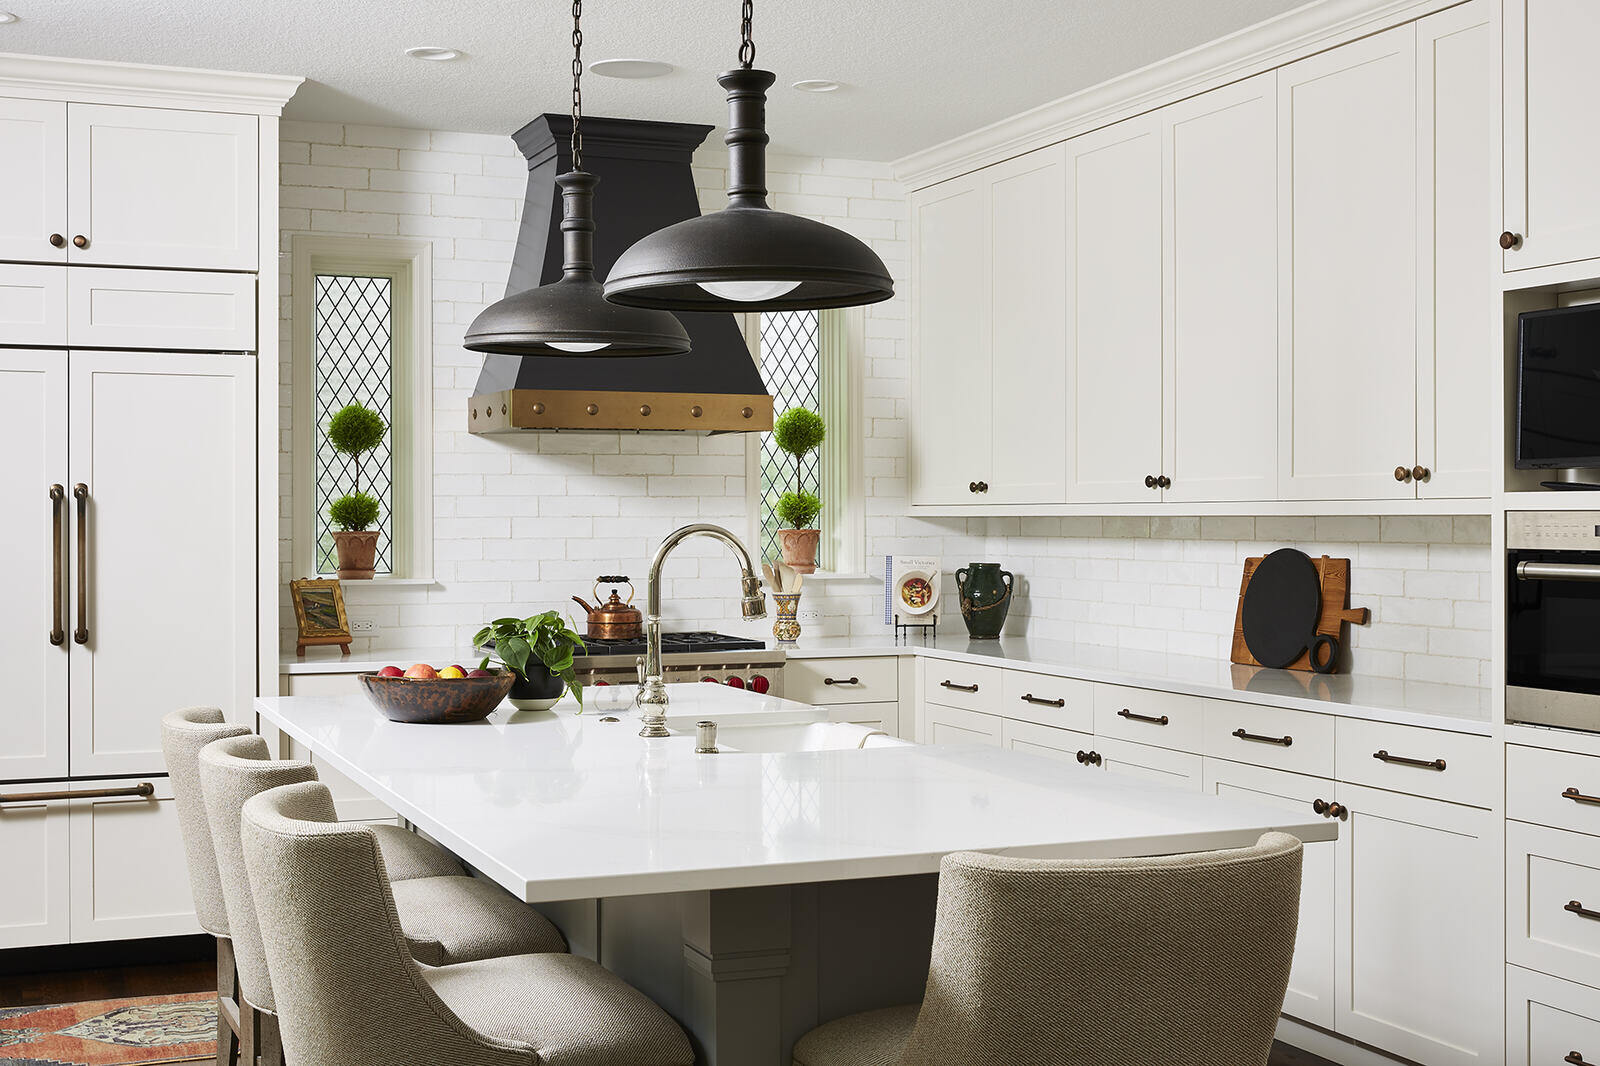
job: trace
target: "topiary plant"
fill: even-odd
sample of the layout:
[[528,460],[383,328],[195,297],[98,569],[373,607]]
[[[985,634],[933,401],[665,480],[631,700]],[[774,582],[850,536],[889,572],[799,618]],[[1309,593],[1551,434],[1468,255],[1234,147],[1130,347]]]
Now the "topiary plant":
[[781,450],[794,457],[796,464],[796,480],[795,491],[785,493],[774,509],[781,520],[790,523],[789,528],[808,529],[820,514],[821,502],[816,495],[803,491],[801,484],[801,465],[805,456],[819,448],[825,440],[826,428],[823,420],[816,412],[804,407],[795,407],[786,411],[775,420],[773,429],[774,441]]
[[356,492],[342,496],[331,503],[329,507],[329,518],[339,530],[345,532],[364,531],[376,522],[380,509],[377,499],[364,492]]
[[328,510],[329,519],[343,532],[364,531],[376,522],[380,507],[376,499],[361,489],[362,456],[378,447],[389,427],[378,413],[358,403],[352,403],[341,408],[330,419],[325,431],[326,438],[337,452],[352,457],[355,469],[353,491],[333,501]]

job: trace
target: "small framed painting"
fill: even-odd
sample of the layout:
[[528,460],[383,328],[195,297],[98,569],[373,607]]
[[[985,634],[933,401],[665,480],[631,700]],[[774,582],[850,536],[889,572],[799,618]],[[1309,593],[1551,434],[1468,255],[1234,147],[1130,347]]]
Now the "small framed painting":
[[301,579],[291,581],[290,588],[298,630],[296,654],[303,655],[307,646],[341,645],[343,656],[350,653],[351,635],[340,583],[337,579]]

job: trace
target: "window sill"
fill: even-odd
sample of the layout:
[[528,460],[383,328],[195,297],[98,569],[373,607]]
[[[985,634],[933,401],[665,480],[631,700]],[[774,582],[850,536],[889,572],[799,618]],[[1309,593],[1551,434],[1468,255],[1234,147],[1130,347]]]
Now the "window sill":
[[882,575],[874,575],[862,572],[831,572],[819,570],[811,574],[804,575],[806,581],[837,582],[845,583],[856,582],[869,582],[876,585],[882,583]]
[[[431,577],[401,578],[383,576],[370,579],[341,581],[341,586],[347,593],[353,588],[372,587],[390,588],[425,587],[437,585],[437,580]],[[337,573],[327,575],[318,575],[328,578],[337,578]]]

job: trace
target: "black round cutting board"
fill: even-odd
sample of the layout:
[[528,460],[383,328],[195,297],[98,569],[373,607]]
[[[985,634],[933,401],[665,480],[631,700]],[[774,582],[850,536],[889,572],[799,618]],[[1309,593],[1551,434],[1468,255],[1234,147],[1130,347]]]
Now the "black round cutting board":
[[1264,667],[1286,668],[1303,653],[1314,637],[1321,611],[1321,588],[1316,566],[1308,556],[1296,549],[1284,548],[1267,555],[1252,573],[1242,607],[1242,623],[1245,642],[1252,656]]

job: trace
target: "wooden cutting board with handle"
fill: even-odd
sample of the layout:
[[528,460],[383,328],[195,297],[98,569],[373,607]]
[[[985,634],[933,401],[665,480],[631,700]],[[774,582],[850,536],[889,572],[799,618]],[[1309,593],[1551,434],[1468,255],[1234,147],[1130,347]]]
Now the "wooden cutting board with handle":
[[[1343,630],[1344,623],[1366,625],[1371,614],[1366,607],[1354,608],[1349,607],[1349,582],[1350,560],[1322,556],[1313,559],[1320,582],[1322,607],[1315,633],[1333,636],[1343,648],[1346,643]],[[1251,557],[1244,564],[1232,640],[1231,661],[1239,665],[1260,666],[1246,645],[1243,628],[1243,601],[1252,576],[1263,557]],[[1311,672],[1310,654],[1302,653],[1287,669]]]

